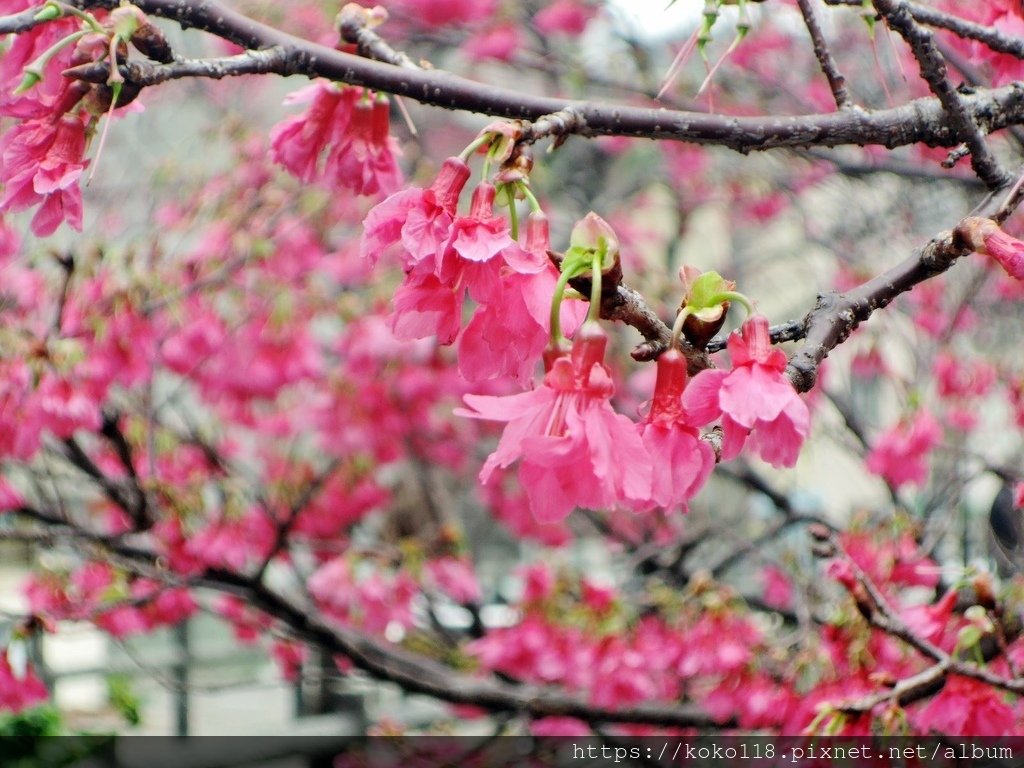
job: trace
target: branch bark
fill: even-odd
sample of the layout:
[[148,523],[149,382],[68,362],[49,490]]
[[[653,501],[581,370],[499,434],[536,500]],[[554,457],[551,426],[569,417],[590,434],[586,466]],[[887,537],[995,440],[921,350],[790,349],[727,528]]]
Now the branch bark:
[[[584,136],[621,135],[719,145],[744,153],[783,147],[879,145],[891,148],[916,143],[932,146],[953,146],[962,141],[957,130],[950,126],[939,99],[920,99],[892,109],[869,112],[849,109],[839,113],[761,117],[731,116],[536,96],[459,77],[440,70],[419,70],[371,60],[306,41],[254,21],[211,0],[138,0],[137,5],[146,13],[176,21],[183,27],[203,30],[252,50],[280,49],[269,69],[265,58],[257,56],[250,62],[234,61],[228,70],[212,68],[214,75],[201,75],[202,66],[191,61],[168,64],[162,74],[158,65],[149,66],[150,76],[160,81],[176,77],[223,76],[272,72],[283,75],[301,74],[360,85],[448,109],[476,112],[503,118],[533,120],[570,108],[582,117],[577,134]],[[990,132],[1024,121],[1024,84],[1015,84],[961,97],[966,115]],[[112,8],[117,0],[75,0],[80,8]]]

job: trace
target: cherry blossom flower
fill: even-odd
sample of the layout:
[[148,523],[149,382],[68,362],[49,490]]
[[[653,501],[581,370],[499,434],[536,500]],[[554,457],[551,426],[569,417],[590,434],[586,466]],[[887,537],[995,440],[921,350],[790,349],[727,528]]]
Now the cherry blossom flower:
[[498,445],[483,466],[479,478],[486,484],[494,471],[521,460],[519,476],[526,491],[533,514],[541,521],[561,521],[576,507],[603,509],[648,500],[651,492],[651,467],[647,451],[631,420],[614,412],[609,402],[614,390],[608,369],[602,363],[608,338],[596,323],[587,323],[576,333],[571,356],[558,357],[537,390],[504,397],[467,395],[463,398],[470,409],[459,409],[459,415],[508,423]]
[[400,243],[403,248],[399,261],[406,271],[415,268],[420,262],[427,261],[427,271],[434,272],[448,242],[460,194],[471,173],[467,164],[459,158],[453,157],[446,160],[433,184],[427,189],[411,188],[397,192],[374,207],[366,216],[359,253],[374,266],[388,247]]
[[379,94],[371,99],[362,96],[352,109],[348,129],[342,137],[336,137],[325,162],[324,177],[327,182],[338,188],[347,188],[359,195],[370,196],[393,193],[400,185],[403,178],[396,159],[400,151],[397,142],[389,133],[390,109],[388,98]]
[[20,673],[16,673],[9,660],[10,650],[5,648],[0,655],[0,711],[7,711],[16,713],[48,699],[48,694],[44,685],[35,672],[31,665],[27,665]]
[[557,0],[538,12],[532,19],[532,23],[537,30],[545,34],[559,33],[572,36],[577,36],[583,33],[589,21],[595,13],[595,9],[577,0]]
[[39,205],[32,222],[32,231],[39,236],[51,235],[64,220],[79,231],[82,226],[82,203],[78,180],[88,164],[84,157],[86,143],[84,122],[76,117],[66,116],[54,121],[35,120],[17,124],[0,140],[0,183],[5,188],[0,202],[0,212],[15,212]]
[[949,674],[941,691],[922,708],[913,719],[915,726],[925,733],[936,733],[945,736],[1003,736],[1012,733],[1017,721],[1013,708],[1006,703],[1001,696],[988,685],[980,681],[954,674]]
[[700,438],[698,429],[690,421],[682,406],[682,398],[687,379],[687,363],[683,355],[673,348],[659,356],[657,367],[657,380],[649,414],[638,430],[649,453],[657,462],[652,471],[652,492],[647,506],[671,509],[682,507],[685,511],[687,502],[702,488],[714,467],[715,457],[712,448]]
[[347,188],[360,195],[390,194],[401,184],[401,174],[397,164],[398,145],[389,132],[389,105],[386,97],[372,94],[363,88],[339,85],[328,81],[318,81],[289,96],[284,103],[309,103],[307,112],[285,119],[271,130],[271,157],[303,182],[324,181],[334,188]]
[[942,438],[942,427],[927,409],[922,409],[910,420],[896,424],[880,436],[866,458],[866,465],[869,471],[880,476],[897,488],[905,484],[919,484],[925,481],[928,470],[927,460],[930,453]]
[[993,220],[976,217],[970,217],[963,220],[958,228],[958,232],[964,236],[967,242],[976,252],[988,255],[997,261],[1008,274],[1018,280],[1024,280],[1024,243],[1006,233]]
[[493,18],[497,7],[497,0],[392,0],[388,8],[399,10],[419,24],[430,27],[447,26],[461,24],[469,24]]
[[518,50],[522,47],[523,43],[520,32],[516,26],[509,24],[500,24],[480,32],[470,38],[461,46],[461,50],[473,61],[478,61],[490,59],[500,61],[511,61]]
[[481,600],[481,590],[471,563],[464,559],[452,557],[446,557],[430,561],[426,566],[426,570],[431,580],[440,590],[459,603],[475,603]]
[[692,424],[706,424],[721,417],[724,434],[722,459],[735,458],[749,439],[751,448],[765,460],[776,467],[795,465],[802,444],[809,431],[809,410],[785,376],[786,359],[783,351],[771,347],[767,318],[756,314],[745,322],[740,333],[733,333],[728,340],[728,347],[734,367],[732,371],[706,370],[698,374],[684,393],[683,402]]

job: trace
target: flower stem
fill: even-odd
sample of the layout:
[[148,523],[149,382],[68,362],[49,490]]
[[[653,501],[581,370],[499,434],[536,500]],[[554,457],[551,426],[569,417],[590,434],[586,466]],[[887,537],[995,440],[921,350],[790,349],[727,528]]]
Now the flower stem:
[[727,301],[738,303],[743,306],[746,311],[747,317],[754,314],[754,309],[749,299],[744,295],[740,293],[732,291],[719,293],[710,298],[708,303],[723,303]]
[[560,308],[568,282],[573,275],[568,271],[562,271],[556,284],[552,300],[550,319],[550,337],[553,346],[556,346],[563,338],[560,321]]
[[468,163],[469,158],[482,146],[490,141],[490,136],[486,134],[485,135],[479,136],[464,149],[458,156],[460,160]]
[[510,229],[510,234],[513,240],[518,240],[519,224],[519,219],[514,190],[514,184],[505,184],[502,188],[507,199],[509,209]]
[[84,30],[80,30],[70,34],[56,42],[24,68],[24,77],[12,95],[20,95],[26,92],[43,79],[44,70],[51,59],[65,47],[76,42],[88,33]]
[[682,331],[686,318],[695,314],[690,306],[684,306],[678,312],[672,328],[671,348],[678,348],[681,346],[680,342]]
[[56,2],[47,2],[36,16],[38,21],[48,9],[55,9],[59,12],[61,16],[70,15],[77,17],[86,22],[94,32],[103,34],[104,30],[95,17],[91,14],[66,3]]
[[[601,299],[601,269],[603,262],[604,251],[606,251],[606,247],[603,247],[594,255],[591,267],[591,288],[590,301],[587,318],[588,321],[596,322],[600,319]],[[606,245],[602,240],[602,246]]]
[[522,192],[530,207],[532,212],[541,212],[542,210],[540,205],[537,199],[530,189],[528,184],[524,181],[518,181],[517,184],[518,189]]

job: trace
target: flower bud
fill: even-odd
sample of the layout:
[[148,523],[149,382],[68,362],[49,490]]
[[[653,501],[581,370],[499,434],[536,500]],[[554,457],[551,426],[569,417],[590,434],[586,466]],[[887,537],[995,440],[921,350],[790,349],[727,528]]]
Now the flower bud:
[[1024,280],[1024,243],[1006,233],[991,219],[976,217],[967,217],[957,228],[957,233],[971,249],[978,253],[990,256],[996,260],[1009,275],[1019,280]]
[[590,212],[575,225],[570,236],[570,249],[577,249],[583,251],[591,251],[602,256],[602,271],[607,271],[613,263],[618,261],[619,251],[619,241],[612,227],[603,219],[594,212]]

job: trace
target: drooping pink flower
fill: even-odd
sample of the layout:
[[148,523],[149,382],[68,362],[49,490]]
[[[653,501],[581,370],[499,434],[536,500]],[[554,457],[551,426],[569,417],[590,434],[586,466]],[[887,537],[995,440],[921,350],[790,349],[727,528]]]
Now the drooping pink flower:
[[651,457],[656,463],[652,468],[652,494],[643,507],[686,510],[687,503],[703,486],[714,467],[715,459],[712,448],[700,439],[698,429],[692,424],[683,408],[682,399],[687,380],[687,361],[678,350],[670,349],[660,356],[657,363],[657,380],[649,414],[638,430]]
[[941,691],[922,708],[913,719],[915,725],[924,733],[934,733],[946,736],[1005,736],[1014,733],[1016,718],[1013,708],[1007,704],[1002,693],[997,689],[980,681],[954,674],[949,674]]
[[706,424],[721,417],[724,434],[722,459],[730,459],[737,456],[749,438],[750,447],[766,461],[777,467],[794,466],[810,425],[808,408],[785,376],[786,358],[783,351],[771,347],[767,317],[756,315],[745,321],[739,334],[733,333],[727,342],[734,368],[730,371],[706,370],[698,374],[684,393],[683,402],[692,424]]
[[[501,262],[494,281],[476,280],[470,294],[481,304],[459,337],[458,344],[459,372],[469,381],[480,381],[497,377],[513,377],[525,386],[532,379],[537,362],[541,357],[549,336],[550,306],[558,277],[558,272],[546,254],[550,246],[547,219],[541,212],[532,212],[528,219],[525,249],[513,244],[501,250]],[[561,327],[570,333],[582,320],[584,308],[581,302],[563,301],[561,307]]]
[[327,182],[337,187],[350,189],[358,195],[369,196],[392,193],[400,186],[402,178],[397,159],[400,152],[397,142],[389,133],[390,109],[387,97],[380,94],[373,97],[361,97],[352,109],[348,129],[343,136],[336,138],[325,162],[324,177]]
[[511,61],[516,52],[521,48],[523,43],[519,29],[513,24],[500,24],[478,33],[465,41],[461,47],[462,52],[473,61],[489,60],[506,61]]
[[323,180],[333,188],[345,188],[366,196],[394,192],[401,182],[401,174],[397,164],[398,145],[389,132],[389,110],[387,98],[358,87],[346,86],[326,81],[318,81],[288,97],[285,103],[309,103],[307,112],[285,119],[271,130],[271,157],[303,182]]
[[538,12],[533,18],[532,23],[537,30],[545,34],[559,33],[572,36],[577,36],[583,33],[589,20],[594,16],[595,12],[594,8],[576,0],[557,0]]
[[471,173],[467,164],[458,158],[451,157],[446,160],[433,184],[428,189],[412,188],[396,192],[370,210],[364,221],[364,230],[359,253],[374,266],[388,247],[400,243],[403,249],[398,262],[408,271],[414,268],[421,262],[429,260],[427,271],[434,272],[448,242],[460,194]]
[[[418,225],[418,229],[432,231],[435,222],[439,224],[438,237],[429,254],[424,250],[421,258],[405,252],[406,278],[394,296],[394,312],[390,322],[397,339],[410,340],[435,335],[442,344],[452,343],[461,328],[463,303],[467,292],[476,300],[492,300],[502,292],[501,272],[504,262],[498,255],[513,244],[506,222],[493,214],[495,187],[483,182],[474,192],[469,216],[453,216],[458,192],[452,189],[445,207],[431,211],[422,207],[412,208],[401,230],[404,245],[405,230],[419,213],[424,214]],[[463,183],[460,160],[450,173],[457,188]],[[422,201],[429,204],[431,190],[426,190]]]
[[1019,280],[1024,280],[1024,243],[1004,232],[998,224],[990,219],[975,217],[970,217],[963,220],[957,230],[976,252],[990,256],[995,259],[1009,275]]
[[312,182],[320,176],[319,164],[321,156],[339,125],[343,129],[347,124],[350,110],[357,95],[356,89],[339,87],[327,81],[317,81],[289,95],[285,100],[286,104],[309,103],[307,112],[286,119],[275,126],[270,132],[272,158],[303,182]]
[[0,711],[6,711],[16,713],[28,708],[47,699],[48,694],[44,685],[35,672],[31,665],[27,664],[21,672],[16,673],[9,660],[9,649],[5,648],[0,655]]
[[928,456],[942,438],[942,427],[927,409],[922,409],[910,420],[896,424],[880,436],[866,458],[866,465],[869,471],[882,477],[897,488],[905,484],[919,484],[925,481],[928,470]]
[[949,627],[958,595],[957,590],[954,588],[947,591],[937,603],[906,608],[900,616],[915,635],[924,639],[947,650],[952,651],[956,640],[956,632],[951,632]]
[[15,212],[39,205],[32,221],[32,231],[39,236],[46,236],[53,233],[63,220],[79,231],[82,226],[82,201],[78,181],[88,162],[84,157],[86,145],[85,124],[80,118],[68,115],[56,120],[39,119],[17,124],[0,141],[0,183],[5,188],[0,202],[0,212]]
[[[513,244],[506,219],[494,215],[493,209],[496,193],[494,185],[484,182],[474,190],[469,215],[456,217],[452,225],[449,246],[441,255],[441,260],[437,263],[436,273],[445,282],[456,281],[469,266],[466,262],[473,264],[483,264],[490,261],[503,250]],[[487,296],[484,291],[480,298]]]
[[446,345],[452,343],[458,335],[462,319],[461,315],[464,292],[443,283],[433,274],[422,275],[410,273],[396,291],[393,300],[394,311],[390,319],[389,326],[398,340],[409,341],[435,336],[439,344]]
[[499,443],[482,468],[479,479],[486,484],[494,471],[520,461],[519,476],[535,516],[542,521],[562,520],[576,507],[603,509],[645,501],[651,494],[651,465],[647,451],[631,420],[615,412],[609,402],[614,389],[609,372],[602,362],[608,338],[597,324],[584,323],[574,339],[571,357],[556,358],[541,387],[533,391],[504,397],[466,395],[464,399],[470,409],[459,409],[459,415],[507,423]]

